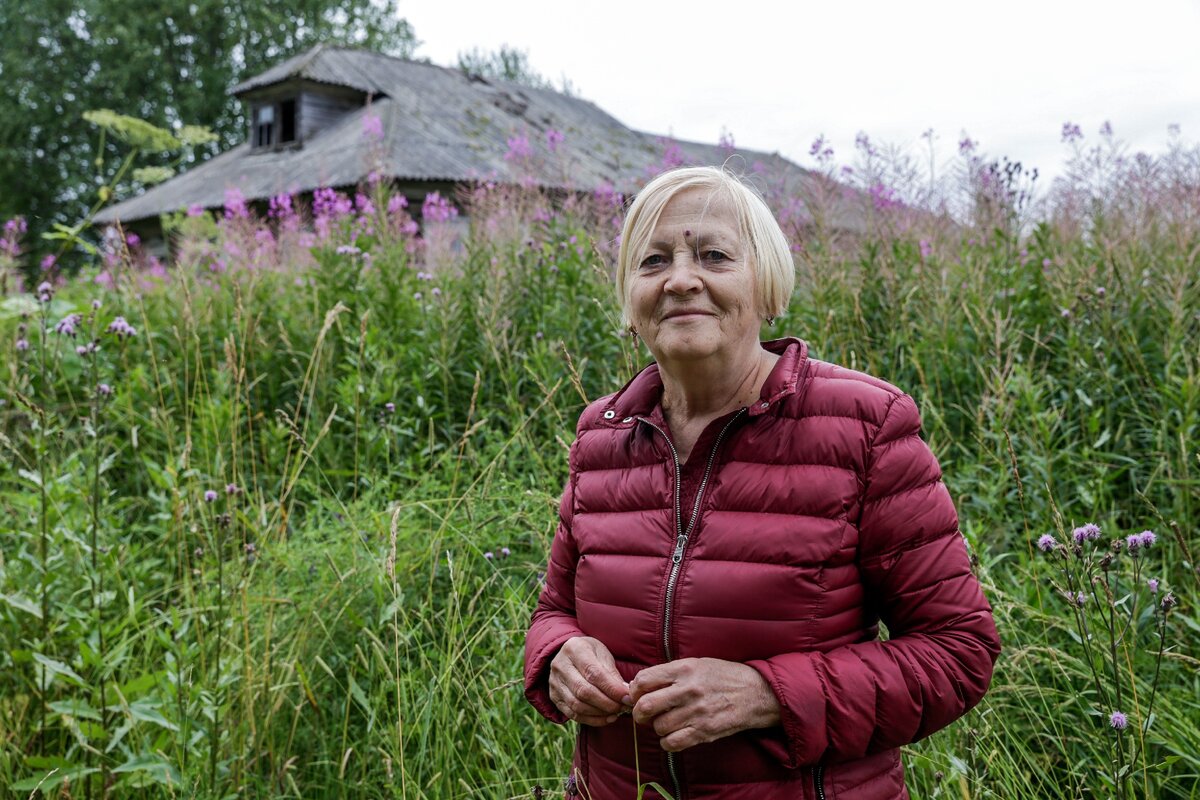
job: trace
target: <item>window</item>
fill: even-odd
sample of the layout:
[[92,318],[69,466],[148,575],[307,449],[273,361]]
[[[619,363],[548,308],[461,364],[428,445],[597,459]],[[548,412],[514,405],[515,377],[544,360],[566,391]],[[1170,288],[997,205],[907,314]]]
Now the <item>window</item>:
[[274,123],[274,106],[266,105],[256,108],[254,124],[254,147],[271,147],[274,143],[273,137]]
[[253,107],[251,136],[252,146],[256,149],[267,149],[298,142],[297,111],[297,102],[295,98],[288,98],[275,103],[264,103]]
[[295,99],[287,99],[280,102],[280,134],[279,139],[280,143],[290,143],[296,141],[296,103]]

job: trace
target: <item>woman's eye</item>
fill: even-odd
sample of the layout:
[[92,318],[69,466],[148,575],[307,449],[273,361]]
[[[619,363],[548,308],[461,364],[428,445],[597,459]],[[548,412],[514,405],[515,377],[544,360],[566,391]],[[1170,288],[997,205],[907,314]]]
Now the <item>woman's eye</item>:
[[663,257],[658,254],[652,254],[647,256],[642,260],[641,265],[643,267],[652,267],[659,266],[665,263]]
[[711,262],[718,262],[727,260],[728,256],[720,250],[709,250],[704,253],[705,260]]

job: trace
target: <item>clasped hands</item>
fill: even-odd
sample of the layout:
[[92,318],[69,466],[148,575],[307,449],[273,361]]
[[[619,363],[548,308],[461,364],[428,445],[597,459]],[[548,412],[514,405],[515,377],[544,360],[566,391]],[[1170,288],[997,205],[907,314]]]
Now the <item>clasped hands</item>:
[[652,725],[665,751],[676,752],[748,729],[770,727],[780,723],[780,709],[773,691],[757,670],[744,664],[709,658],[687,658],[645,668],[627,683],[621,678],[609,649],[596,638],[580,636],[567,640],[552,661],[549,680],[549,697],[567,718],[596,728],[614,722],[622,713],[631,712],[635,723]]

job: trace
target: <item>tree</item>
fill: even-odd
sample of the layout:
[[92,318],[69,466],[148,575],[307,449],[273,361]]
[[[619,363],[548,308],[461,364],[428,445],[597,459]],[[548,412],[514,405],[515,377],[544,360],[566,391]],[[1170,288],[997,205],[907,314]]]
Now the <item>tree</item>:
[[[477,47],[468,52],[460,52],[458,56],[458,68],[467,75],[471,76],[504,80],[540,89],[553,89],[553,84],[530,65],[527,51],[502,44],[498,50],[491,52],[482,51]],[[564,92],[569,88],[564,84]]]
[[32,247],[45,250],[37,236],[56,222],[70,224],[84,216],[100,182],[97,174],[120,163],[118,148],[110,143],[98,152],[98,131],[83,119],[84,112],[105,107],[174,131],[186,123],[208,126],[219,138],[193,155],[201,161],[245,139],[246,124],[240,103],[227,93],[234,84],[320,42],[359,46],[408,58],[418,44],[409,25],[399,17],[394,0],[0,0],[0,146],[0,220],[19,214],[27,216]]

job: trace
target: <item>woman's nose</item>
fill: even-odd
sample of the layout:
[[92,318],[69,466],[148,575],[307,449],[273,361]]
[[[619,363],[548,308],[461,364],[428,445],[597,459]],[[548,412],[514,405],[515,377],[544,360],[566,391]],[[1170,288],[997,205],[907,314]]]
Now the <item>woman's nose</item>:
[[703,285],[700,275],[699,265],[693,252],[677,253],[669,270],[664,288],[668,293],[685,294],[700,290]]

